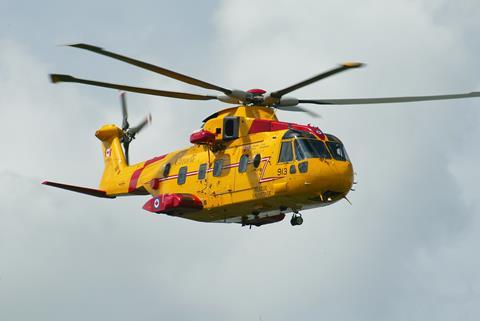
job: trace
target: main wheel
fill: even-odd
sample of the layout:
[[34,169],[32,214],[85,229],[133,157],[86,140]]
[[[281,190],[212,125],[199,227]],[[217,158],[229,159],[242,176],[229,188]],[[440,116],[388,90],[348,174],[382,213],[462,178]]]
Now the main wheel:
[[290,221],[291,225],[293,226],[297,225],[296,222],[296,218],[294,217],[292,217]]
[[303,222],[303,218],[301,216],[297,216],[296,219],[296,224],[294,225],[301,225]]
[[303,222],[303,218],[299,215],[295,215],[291,218],[290,222],[292,226],[301,225]]

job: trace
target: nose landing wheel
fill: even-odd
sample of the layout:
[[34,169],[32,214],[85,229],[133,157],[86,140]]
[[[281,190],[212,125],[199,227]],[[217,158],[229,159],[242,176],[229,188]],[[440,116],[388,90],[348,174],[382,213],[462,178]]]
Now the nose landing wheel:
[[290,222],[292,226],[301,225],[303,223],[303,219],[301,214],[297,212],[293,214],[291,219]]

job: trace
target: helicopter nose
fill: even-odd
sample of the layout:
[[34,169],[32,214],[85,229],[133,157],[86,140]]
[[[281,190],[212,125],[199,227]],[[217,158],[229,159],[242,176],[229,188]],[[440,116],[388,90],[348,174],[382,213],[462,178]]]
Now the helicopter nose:
[[346,196],[352,188],[354,176],[352,164],[348,161],[326,160],[320,160],[316,163],[312,161],[311,173],[308,180],[309,182],[310,190],[317,192],[321,194],[335,195],[335,198]]
[[337,162],[336,167],[335,165],[336,170],[337,180],[336,179],[337,185],[335,188],[337,191],[345,195],[349,194],[348,193],[351,189],[353,184],[354,176],[353,167],[351,163],[347,161],[348,162]]

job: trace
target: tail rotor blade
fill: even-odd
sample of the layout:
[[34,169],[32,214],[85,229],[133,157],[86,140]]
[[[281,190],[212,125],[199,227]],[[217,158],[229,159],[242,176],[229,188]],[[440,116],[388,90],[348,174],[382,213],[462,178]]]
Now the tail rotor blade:
[[126,93],[124,92],[123,91],[120,95],[121,100],[122,114],[123,118],[122,123],[122,129],[125,130],[129,128],[128,117],[127,105],[126,100]]
[[133,138],[135,138],[135,135],[141,131],[146,126],[152,122],[152,119],[151,114],[150,114],[145,117],[145,118],[140,124],[134,127],[130,128],[129,133],[132,137]]
[[123,145],[125,153],[125,157],[126,163],[127,165],[131,164],[129,162],[129,145],[131,140],[127,139],[123,140]]

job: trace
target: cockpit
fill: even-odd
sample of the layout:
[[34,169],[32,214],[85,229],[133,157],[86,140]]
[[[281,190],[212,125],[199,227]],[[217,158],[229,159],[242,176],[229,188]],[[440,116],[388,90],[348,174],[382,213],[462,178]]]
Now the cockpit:
[[328,141],[324,142],[311,133],[304,131],[289,129],[282,138],[282,141],[279,158],[279,162],[288,162],[293,161],[295,153],[295,160],[300,161],[313,158],[332,159],[340,161],[350,161],[342,143],[338,138],[330,134],[326,134]]

